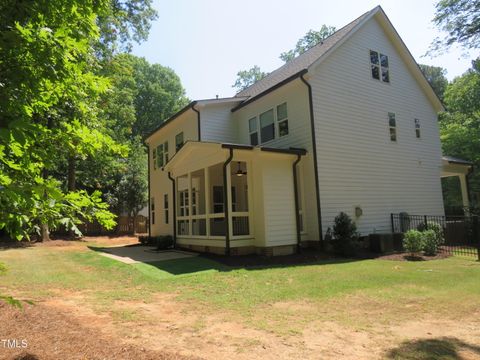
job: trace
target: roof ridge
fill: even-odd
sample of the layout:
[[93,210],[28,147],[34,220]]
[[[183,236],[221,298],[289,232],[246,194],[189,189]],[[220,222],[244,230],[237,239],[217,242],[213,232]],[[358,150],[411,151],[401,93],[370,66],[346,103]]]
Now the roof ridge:
[[[328,41],[330,41],[341,34],[340,38],[330,45],[332,46],[346,36],[350,31],[344,32],[349,27],[355,27],[351,25],[361,22],[359,21],[376,10],[380,7],[376,5],[376,7],[364,13],[341,28],[317,44],[301,54],[277,68],[261,79],[244,89],[235,94],[234,97],[250,96],[254,96],[258,94],[253,91],[253,95],[249,94],[254,89],[263,83],[290,67],[290,68],[294,68],[296,64],[309,57],[315,50],[319,50]],[[319,54],[310,64],[301,68],[296,68],[294,72],[297,72],[306,68],[323,55],[324,54]],[[268,88],[276,84],[266,87]],[[340,33],[345,32],[345,35]],[[277,83],[282,80],[274,82]],[[287,78],[290,74],[286,76]]]

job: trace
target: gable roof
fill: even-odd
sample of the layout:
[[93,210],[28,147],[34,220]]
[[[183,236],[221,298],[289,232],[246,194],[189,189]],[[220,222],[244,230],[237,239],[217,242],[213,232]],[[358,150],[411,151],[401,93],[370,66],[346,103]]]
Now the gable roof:
[[242,97],[248,97],[249,99],[240,104],[235,110],[276,88],[305,73],[315,67],[370,19],[375,16],[382,24],[384,29],[392,39],[407,65],[410,70],[434,107],[438,111],[444,110],[443,106],[430,84],[421,71],[417,63],[386,15],[380,5],[365,13],[342,28],[315,46],[293,59],[242,91],[238,92],[235,96]]
[[376,8],[366,13],[365,13],[318,44],[285,64],[279,68],[270,73],[262,79],[236,94],[235,96],[245,96],[254,97],[303,70],[308,68],[337,44],[341,40],[345,37],[359,24],[373,12],[378,8]]

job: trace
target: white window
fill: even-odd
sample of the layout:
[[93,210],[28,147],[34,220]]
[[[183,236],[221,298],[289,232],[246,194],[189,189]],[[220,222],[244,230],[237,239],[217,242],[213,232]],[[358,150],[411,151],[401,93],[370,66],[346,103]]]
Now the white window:
[[415,130],[416,138],[421,138],[420,121],[419,119],[414,119]]
[[168,162],[169,158],[169,145],[167,140],[163,145],[164,162],[165,165]]
[[258,135],[258,126],[257,119],[258,118],[254,117],[250,119],[249,120],[249,126],[250,144],[254,146],[255,146],[259,144]]
[[396,123],[395,114],[393,113],[388,113],[389,124],[389,128],[390,140],[396,142],[397,140]]
[[370,50],[370,54],[371,72],[372,78],[388,83],[390,82],[389,71],[389,65],[388,56],[380,53],[376,51]]
[[163,167],[164,165],[164,145],[162,144],[158,146],[157,147],[157,166],[159,169]]
[[179,215],[182,216],[189,216],[189,206],[188,189],[184,190],[179,192],[180,198]]
[[155,223],[155,201],[153,196],[151,199],[150,205],[151,215],[151,224],[154,225]]
[[177,134],[175,138],[176,151],[179,151],[182,146],[183,146],[184,142],[184,135],[182,131],[181,133]]
[[259,115],[260,120],[261,134],[261,143],[264,143],[274,139],[275,137],[275,133],[274,114],[273,109],[271,109]]
[[165,224],[168,224],[169,222],[169,209],[168,194],[164,194],[164,220]]
[[279,137],[285,136],[289,134],[288,122],[287,103],[284,103],[277,106],[277,115],[278,131]]

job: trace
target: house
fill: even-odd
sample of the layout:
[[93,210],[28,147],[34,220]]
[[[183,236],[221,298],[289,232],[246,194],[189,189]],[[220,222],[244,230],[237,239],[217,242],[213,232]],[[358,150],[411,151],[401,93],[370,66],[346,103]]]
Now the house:
[[390,214],[404,212],[415,214],[443,215],[444,211],[441,186],[442,160],[437,114],[444,108],[381,7],[377,7],[353,21],[319,44],[271,73],[263,79],[231,98],[211,99],[194,101],[165,121],[145,139],[149,150],[150,235],[174,235],[178,247],[208,252],[232,254],[259,253],[273,255],[292,253],[299,245],[313,245],[321,243],[335,216],[342,211],[352,216],[361,235],[391,231]]

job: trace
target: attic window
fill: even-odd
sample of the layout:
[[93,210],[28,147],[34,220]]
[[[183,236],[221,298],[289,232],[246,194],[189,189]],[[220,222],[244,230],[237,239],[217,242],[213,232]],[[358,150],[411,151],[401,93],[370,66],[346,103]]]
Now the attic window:
[[390,82],[389,71],[389,63],[388,56],[372,50],[370,50],[371,73],[373,78],[380,81],[388,83]]

